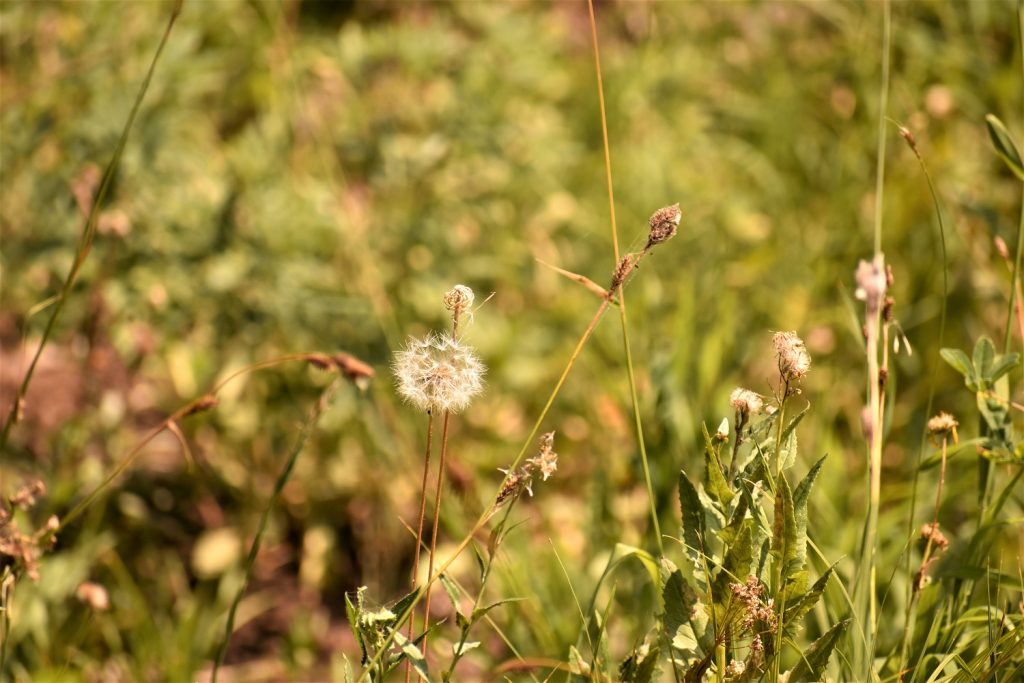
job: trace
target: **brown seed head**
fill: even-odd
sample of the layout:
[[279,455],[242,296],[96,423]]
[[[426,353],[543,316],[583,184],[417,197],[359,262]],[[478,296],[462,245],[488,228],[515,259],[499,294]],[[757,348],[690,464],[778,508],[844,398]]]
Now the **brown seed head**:
[[811,359],[801,338],[794,332],[775,332],[773,339],[779,371],[785,381],[798,380],[805,376],[809,370]]
[[195,414],[207,411],[215,407],[218,403],[218,398],[213,394],[206,394],[194,402],[185,413],[185,416],[189,416]]
[[681,212],[679,204],[677,203],[662,208],[653,213],[649,220],[650,230],[647,248],[651,247],[669,240],[674,236],[681,221]]

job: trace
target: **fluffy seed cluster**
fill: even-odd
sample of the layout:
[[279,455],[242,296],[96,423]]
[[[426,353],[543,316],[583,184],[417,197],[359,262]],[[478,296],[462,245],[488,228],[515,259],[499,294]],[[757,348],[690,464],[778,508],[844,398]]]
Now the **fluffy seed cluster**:
[[405,348],[394,355],[393,368],[399,394],[408,402],[421,410],[458,412],[467,407],[473,398],[483,391],[483,376],[486,369],[471,347],[464,344],[450,334],[430,334],[421,339],[411,338]]
[[811,363],[811,359],[801,338],[794,332],[785,332],[779,331],[772,337],[780,373],[785,380],[790,381],[800,379],[806,375]]
[[763,401],[761,397],[753,391],[739,387],[734,389],[730,396],[730,404],[734,409],[738,413],[745,417],[750,414],[759,412],[763,406]]
[[555,431],[543,434],[540,439],[538,454],[531,458],[527,459],[522,467],[511,471],[507,468],[498,468],[506,476],[505,481],[496,501],[497,506],[508,500],[519,496],[525,491],[532,497],[533,477],[539,473],[545,482],[557,469],[557,454],[553,449]]
[[667,241],[675,235],[680,224],[682,216],[679,204],[675,204],[661,208],[652,215],[649,220],[650,230],[647,248]]
[[934,436],[941,436],[949,434],[955,434],[958,423],[954,416],[946,412],[942,411],[937,415],[929,419],[927,423],[927,431]]
[[867,313],[869,317],[877,314],[882,307],[888,288],[888,282],[887,271],[883,254],[878,253],[871,262],[861,260],[855,272],[855,280],[856,284],[855,297],[859,300],[865,302]]
[[527,460],[527,465],[539,471],[545,482],[557,469],[557,454],[553,450],[553,443],[555,432],[553,431],[542,435],[538,455]]

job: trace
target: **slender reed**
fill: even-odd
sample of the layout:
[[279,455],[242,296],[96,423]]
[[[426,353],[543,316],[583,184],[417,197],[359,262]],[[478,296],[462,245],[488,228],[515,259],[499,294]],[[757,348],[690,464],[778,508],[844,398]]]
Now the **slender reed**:
[[216,683],[219,670],[222,665],[233,630],[237,609],[248,587],[249,579],[272,511],[277,504],[283,489],[291,475],[299,455],[303,450],[317,421],[329,403],[341,380],[335,380],[322,391],[315,405],[303,424],[296,442],[284,467],[276,480],[273,492],[263,512],[245,562],[242,582],[233,599],[226,620],[224,636],[218,649],[211,674],[211,683]]
[[[643,431],[630,342],[629,338],[625,296],[621,289],[618,294],[618,299],[624,351],[627,365],[627,372],[637,440],[647,490],[652,527],[659,554],[664,555],[663,541],[656,506],[656,500],[653,487]],[[618,237],[606,110],[597,31],[593,0],[588,0],[588,7],[594,57],[602,131],[602,137],[609,205],[612,242],[615,264],[620,261],[620,253]]]
[[169,19],[120,135],[112,156],[103,173],[97,194],[89,210],[71,267],[62,286],[39,343],[16,393],[7,417],[0,432],[0,459],[5,451],[11,428],[17,422],[22,411],[27,390],[39,360],[70,294],[79,273],[87,257],[97,230],[101,207],[106,199],[114,176],[120,162],[127,140],[142,102],[147,92],[158,62],[182,8],[183,0],[177,0],[172,7]]

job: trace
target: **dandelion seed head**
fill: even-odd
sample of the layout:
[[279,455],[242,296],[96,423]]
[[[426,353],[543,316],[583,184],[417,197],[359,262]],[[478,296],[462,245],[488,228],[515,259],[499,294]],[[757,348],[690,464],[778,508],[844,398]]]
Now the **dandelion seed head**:
[[483,378],[486,368],[471,348],[449,334],[431,334],[421,339],[411,338],[405,348],[395,354],[393,364],[398,392],[405,401],[422,410],[458,412],[467,407],[473,398],[483,391]]

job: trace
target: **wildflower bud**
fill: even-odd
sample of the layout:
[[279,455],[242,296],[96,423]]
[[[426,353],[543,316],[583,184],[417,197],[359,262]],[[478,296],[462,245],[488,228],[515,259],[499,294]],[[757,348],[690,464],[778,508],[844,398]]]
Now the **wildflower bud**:
[[335,364],[330,356],[322,353],[310,353],[306,358],[309,363],[319,370],[327,371],[335,369]]
[[760,411],[763,405],[763,401],[759,395],[749,389],[739,388],[734,389],[730,396],[730,404],[740,416],[741,415],[744,419],[752,413],[756,413]]
[[912,150],[916,152],[917,148],[916,140],[914,136],[910,130],[903,126],[898,126],[899,133],[904,139]]
[[83,582],[78,587],[76,591],[76,597],[95,611],[106,611],[109,607],[109,596],[106,590],[102,585],[92,582]]
[[928,523],[922,526],[921,533],[921,538],[927,541],[930,540],[937,549],[944,550],[949,546],[949,542],[940,529],[937,523]]
[[398,392],[405,400],[421,410],[435,410],[457,412],[468,406],[472,399],[482,391],[485,367],[471,348],[449,334],[438,335],[432,334],[422,339],[411,339],[404,349],[395,354],[393,366]]
[[37,498],[45,494],[46,488],[43,481],[38,479],[19,488],[14,494],[9,497],[9,501],[12,507],[20,508],[26,510],[32,507],[35,503]]
[[369,381],[375,376],[375,370],[368,364],[346,353],[337,353],[332,358],[334,363],[347,379],[355,383],[360,389],[364,389],[369,385]]
[[447,310],[460,313],[471,307],[474,301],[474,294],[471,288],[465,285],[457,284],[444,295],[444,304]]
[[650,232],[647,247],[649,248],[653,246],[667,241],[674,236],[681,221],[681,211],[678,203],[657,210],[650,218]]
[[218,398],[213,394],[206,394],[197,400],[189,407],[184,416],[188,416],[210,410],[218,404]]
[[727,441],[729,437],[729,423],[727,418],[723,418],[717,430],[714,438],[718,441]]
[[801,338],[794,332],[776,332],[773,339],[779,371],[785,381],[799,380],[807,374],[811,363],[811,359]]
[[870,263],[861,259],[855,273],[855,280],[857,287],[855,291],[855,297],[866,304],[867,316],[872,317],[879,313],[888,288],[888,278],[883,254],[878,253]]
[[999,254],[1004,260],[1010,260],[1010,255],[1008,247],[1006,243],[999,235],[994,238],[994,244],[996,249]]

